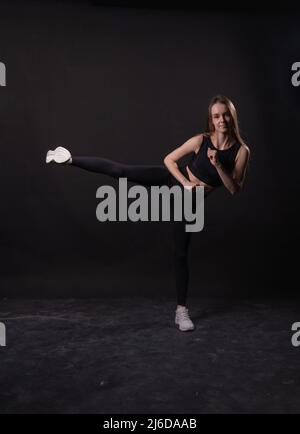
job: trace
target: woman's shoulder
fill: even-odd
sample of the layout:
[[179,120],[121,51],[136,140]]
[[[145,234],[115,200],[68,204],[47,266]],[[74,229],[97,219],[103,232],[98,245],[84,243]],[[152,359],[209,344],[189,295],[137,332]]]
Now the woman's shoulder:
[[240,143],[239,152],[246,154],[248,154],[249,157],[250,155],[250,149],[248,145],[244,143]]
[[195,154],[198,154],[199,150],[200,150],[201,146],[207,137],[206,133],[199,133],[194,136],[197,141],[197,149],[195,150]]
[[239,144],[238,151],[237,150],[235,161],[236,161],[241,158],[246,159],[244,160],[249,160],[250,156],[250,150],[249,146],[244,143],[236,142]]
[[210,138],[210,134],[206,132],[202,132],[200,133],[199,133],[195,135],[194,136],[194,137],[198,142],[200,145],[208,139]]

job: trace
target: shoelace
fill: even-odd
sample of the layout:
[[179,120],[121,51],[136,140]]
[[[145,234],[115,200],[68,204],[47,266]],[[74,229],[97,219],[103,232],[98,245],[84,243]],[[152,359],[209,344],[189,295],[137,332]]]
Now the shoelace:
[[178,311],[177,313],[181,321],[182,320],[186,320],[191,321],[187,310],[181,310],[183,311]]

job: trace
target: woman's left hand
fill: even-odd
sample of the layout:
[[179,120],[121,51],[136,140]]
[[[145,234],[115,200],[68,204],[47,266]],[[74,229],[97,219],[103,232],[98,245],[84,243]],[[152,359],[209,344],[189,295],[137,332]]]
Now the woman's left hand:
[[220,160],[219,162],[217,151],[209,148],[207,150],[207,155],[210,160],[211,164],[215,166],[215,167],[220,166]]

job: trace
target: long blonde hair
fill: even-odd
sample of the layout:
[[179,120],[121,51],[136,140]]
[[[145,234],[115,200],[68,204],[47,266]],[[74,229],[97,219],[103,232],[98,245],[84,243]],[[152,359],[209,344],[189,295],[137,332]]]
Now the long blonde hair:
[[212,106],[216,103],[220,103],[224,104],[227,108],[230,114],[231,118],[231,122],[230,133],[233,138],[242,145],[247,146],[240,134],[236,110],[234,105],[231,100],[227,97],[220,94],[213,97],[210,102],[208,107],[207,126],[207,132],[203,134],[210,136],[215,130],[212,120]]

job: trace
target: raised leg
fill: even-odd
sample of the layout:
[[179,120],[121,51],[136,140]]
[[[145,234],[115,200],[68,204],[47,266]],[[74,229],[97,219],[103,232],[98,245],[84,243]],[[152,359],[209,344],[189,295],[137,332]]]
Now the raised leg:
[[133,165],[125,164],[108,159],[96,157],[84,156],[72,157],[72,161],[71,166],[75,166],[90,171],[105,174],[115,178],[126,177],[129,182],[132,182],[146,186],[157,185],[155,186],[168,185],[168,180],[170,175],[168,169],[163,165]]

